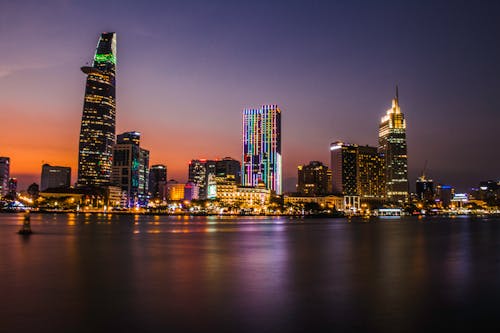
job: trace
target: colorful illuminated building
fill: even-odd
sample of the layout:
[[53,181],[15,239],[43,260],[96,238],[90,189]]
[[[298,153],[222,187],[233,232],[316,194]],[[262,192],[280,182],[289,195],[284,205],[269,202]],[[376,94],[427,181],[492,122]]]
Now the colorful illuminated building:
[[148,193],[149,156],[149,151],[140,147],[140,132],[126,132],[118,136],[117,144],[113,145],[113,160],[111,182],[115,185],[120,187],[124,193],[126,198],[125,203],[125,207],[129,208],[147,205]]
[[116,47],[116,33],[103,33],[100,37],[94,57],[92,66],[85,66],[81,68],[87,76],[79,142],[78,179],[77,184],[81,187],[92,187],[110,184],[112,164],[112,148],[115,142],[115,116],[116,112],[115,91]]
[[389,201],[400,202],[404,202],[408,201],[409,193],[409,189],[407,165],[406,121],[400,109],[398,91],[396,86],[396,96],[392,101],[392,106],[381,119],[379,130],[379,147],[378,151],[384,156],[385,163],[386,196]]
[[258,109],[245,109],[243,112],[243,141],[242,176],[242,184],[246,186],[257,186],[259,182],[263,182],[267,188],[279,194],[282,194],[282,166],[281,143],[281,111],[277,105],[265,105]]
[[322,163],[318,161],[311,161],[308,165],[304,165],[298,166],[298,179],[297,190],[298,194],[306,196],[315,196],[324,195],[328,194],[332,192],[332,173],[330,169]]

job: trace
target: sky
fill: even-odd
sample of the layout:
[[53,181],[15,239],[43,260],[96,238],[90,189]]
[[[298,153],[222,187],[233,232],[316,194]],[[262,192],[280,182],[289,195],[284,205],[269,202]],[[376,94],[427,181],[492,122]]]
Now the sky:
[[18,178],[21,190],[33,182],[39,183],[42,163],[71,166],[74,181],[77,173],[78,141],[86,77],[79,68],[91,62],[100,33],[111,31],[117,32],[117,133],[134,130],[142,132],[141,145],[150,151],[150,164],[167,164],[169,178],[186,181],[189,160],[199,158],[218,158],[229,156],[241,160],[242,109],[277,103],[282,110],[283,177],[286,191],[295,189],[297,166],[316,159],[329,165],[329,144],[337,140],[377,146],[379,121],[389,107],[398,84],[401,109],[406,118],[410,187],[427,162],[427,175],[439,183],[450,184],[464,191],[484,180],[500,178],[500,162],[498,129],[500,118],[500,3],[496,1],[317,1],[313,0],[261,1],[189,1],[72,1],[68,0],[24,1],[0,0],[0,110],[1,114],[0,155],[11,157],[11,176]]

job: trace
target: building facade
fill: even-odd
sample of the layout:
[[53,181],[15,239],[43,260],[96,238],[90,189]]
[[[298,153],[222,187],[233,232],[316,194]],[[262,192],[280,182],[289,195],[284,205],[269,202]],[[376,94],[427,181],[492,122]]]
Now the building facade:
[[332,177],[332,188],[334,193],[345,196],[358,196],[364,199],[371,199],[380,200],[385,198],[385,184],[384,159],[382,155],[378,153],[377,148],[368,146],[359,146],[356,144],[352,144],[336,141],[330,145]]
[[41,191],[45,191],[46,189],[53,188],[69,188],[71,185],[71,168],[62,166],[52,166],[48,164],[43,164],[42,168],[41,179]]
[[10,173],[10,158],[8,157],[0,157],[0,197],[3,197],[7,195],[9,191],[8,188]]
[[216,160],[198,159],[196,160],[191,160],[189,164],[188,171],[188,182],[194,183],[198,188],[199,193],[198,194],[200,200],[214,199],[216,196],[216,184],[215,180],[216,174]]
[[299,195],[308,196],[317,196],[324,195],[328,194],[332,192],[332,173],[330,169],[322,163],[318,161],[312,161],[307,165],[302,165],[298,167],[298,178],[297,191]]
[[81,187],[96,187],[109,184],[111,179],[112,161],[112,149],[115,142],[115,125],[116,103],[115,98],[116,44],[116,33],[103,33],[100,37],[94,57],[92,66],[85,66],[80,69],[87,75],[79,143],[78,176],[77,184]]
[[396,96],[392,101],[392,106],[381,119],[379,130],[379,147],[378,151],[384,156],[385,164],[386,197],[389,201],[398,202],[407,202],[409,197],[409,189],[407,165],[406,121],[403,114],[400,109],[398,91],[396,86]]
[[266,187],[278,194],[282,194],[282,165],[281,142],[281,111],[277,105],[265,105],[258,109],[245,109],[243,112],[243,137],[242,176],[242,184],[246,186],[257,186],[260,182],[264,183]]
[[149,175],[149,183],[148,187],[151,199],[163,201],[167,199],[166,183],[167,181],[167,166],[159,164],[158,165],[154,165],[150,168]]
[[233,176],[237,184],[241,184],[241,163],[237,160],[230,157],[226,157],[221,160],[216,160],[216,176],[219,177]]
[[126,132],[118,136],[117,142],[113,147],[113,161],[111,182],[115,185],[120,187],[125,194],[124,206],[129,208],[147,205],[148,197],[149,154],[149,151],[140,147],[140,132]]

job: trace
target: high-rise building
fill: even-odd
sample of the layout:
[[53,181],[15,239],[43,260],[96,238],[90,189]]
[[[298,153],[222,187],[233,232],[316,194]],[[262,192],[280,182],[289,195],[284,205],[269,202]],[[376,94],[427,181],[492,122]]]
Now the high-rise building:
[[113,147],[113,158],[112,175],[111,180],[114,185],[120,186],[126,197],[126,206],[130,208],[139,206],[143,206],[147,205],[148,193],[149,155],[149,151],[140,147],[140,132],[127,132],[118,136],[117,142]]
[[241,163],[237,160],[230,157],[226,157],[221,160],[216,160],[216,177],[226,177],[231,175],[235,177],[234,178],[237,184],[241,184]]
[[317,196],[324,195],[328,194],[332,192],[332,173],[330,169],[322,163],[318,161],[311,161],[308,165],[304,165],[298,166],[298,177],[297,192],[302,195],[307,196]]
[[216,175],[216,161],[212,160],[202,159],[199,159],[190,161],[189,166],[188,181],[193,183],[197,186],[199,191],[198,195],[200,200],[212,199],[216,197],[216,183],[215,179]]
[[79,143],[78,179],[77,184],[81,187],[94,187],[110,184],[112,164],[112,148],[115,142],[115,116],[116,112],[115,91],[116,47],[116,33],[103,33],[100,37],[94,57],[92,66],[85,66],[80,69],[87,75]]
[[416,193],[418,200],[429,202],[434,200],[435,193],[433,180],[428,178],[424,175],[421,176],[416,179]]
[[158,165],[154,165],[150,168],[149,175],[149,183],[148,188],[152,199],[161,200],[166,200],[167,196],[166,186],[167,178],[167,166],[159,164]]
[[71,168],[62,166],[52,166],[48,164],[43,164],[42,168],[41,179],[41,191],[45,191],[46,189],[53,188],[69,188],[71,183]]
[[379,153],[377,148],[365,145],[366,146],[358,146],[357,163],[357,180],[358,192],[362,199],[385,199],[385,169],[383,156]]
[[265,105],[258,109],[245,109],[243,112],[243,139],[242,174],[242,184],[246,186],[256,186],[261,182],[265,184],[266,188],[272,190],[278,194],[282,194],[282,166],[281,143],[281,111],[277,105]]
[[331,158],[332,188],[334,193],[346,196],[359,196],[364,199],[375,199],[379,200],[385,198],[384,165],[384,160],[382,155],[378,153],[377,148],[368,146],[359,146],[356,144],[352,144],[336,141],[330,145]]
[[406,131],[406,124],[404,116],[400,109],[398,91],[396,86],[396,96],[392,101],[392,106],[381,119],[379,130],[379,152],[384,155],[385,163],[386,196],[389,201],[407,202],[409,195],[409,189],[407,171],[407,154]]
[[8,193],[8,186],[10,174],[10,158],[8,157],[0,157],[0,197],[6,196]]
[[358,177],[357,172],[357,145],[336,141],[330,145],[331,159],[332,183],[332,190],[334,193],[346,196],[354,196],[358,195],[357,180]]
[[18,182],[16,178],[10,178],[8,184],[8,195],[12,198],[16,198],[17,196],[17,186]]

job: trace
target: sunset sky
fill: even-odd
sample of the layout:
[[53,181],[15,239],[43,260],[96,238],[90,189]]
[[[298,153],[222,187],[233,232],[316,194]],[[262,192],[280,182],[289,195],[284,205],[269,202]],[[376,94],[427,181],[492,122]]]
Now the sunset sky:
[[282,110],[283,153],[285,190],[294,190],[297,165],[316,159],[329,164],[329,143],[340,139],[352,143],[376,145],[380,118],[389,107],[398,83],[401,108],[406,117],[410,184],[413,189],[415,179],[428,159],[428,175],[436,181],[457,186],[458,190],[465,190],[483,180],[500,178],[499,134],[500,106],[500,1],[367,1],[93,1],[2,1],[0,5],[0,108],[1,112],[0,155],[11,157],[11,176],[19,178],[20,190],[39,180],[42,162],[72,167],[73,179],[77,172],[78,144],[85,80],[80,67],[91,61],[100,32],[117,31],[117,132],[136,130],[142,133],[142,146],[151,152],[150,164],[162,163],[168,166],[168,177],[183,181],[187,179],[187,162],[194,158],[218,158],[230,156],[241,160],[241,113],[244,107],[258,107],[263,104],[278,104]]

